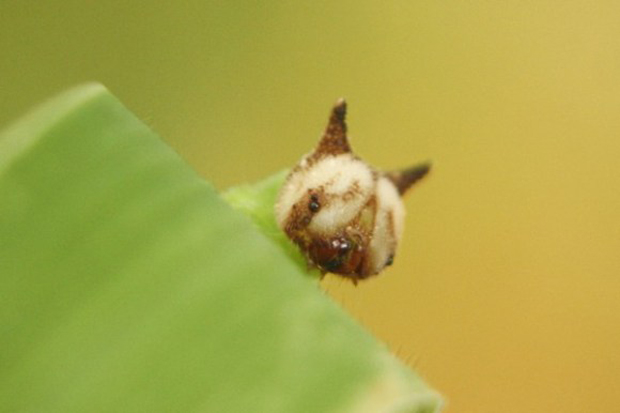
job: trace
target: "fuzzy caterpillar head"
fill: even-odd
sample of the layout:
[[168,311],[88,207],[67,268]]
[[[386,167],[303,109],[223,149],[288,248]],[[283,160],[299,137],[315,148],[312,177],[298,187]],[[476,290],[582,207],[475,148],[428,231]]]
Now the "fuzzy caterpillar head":
[[316,149],[304,157],[290,172],[280,192],[275,211],[278,224],[287,235],[305,254],[310,264],[319,268],[323,273],[330,272],[351,278],[354,282],[379,273],[387,266],[392,264],[398,243],[403,231],[405,211],[401,196],[430,170],[430,164],[417,165],[400,171],[381,172],[374,169],[353,153],[348,142],[345,119],[346,103],[342,99],[337,102],[332,111],[327,128]]

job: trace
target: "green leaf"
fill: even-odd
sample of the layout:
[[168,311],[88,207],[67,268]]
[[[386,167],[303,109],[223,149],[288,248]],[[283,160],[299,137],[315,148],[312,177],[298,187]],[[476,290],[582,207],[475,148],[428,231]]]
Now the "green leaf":
[[[257,229],[248,217],[230,207],[151,131],[100,85],[87,85],[68,92],[36,110],[0,136],[0,412],[281,412],[392,411],[429,412],[439,410],[440,398],[318,289],[296,257]],[[245,201],[253,199],[246,190]]]

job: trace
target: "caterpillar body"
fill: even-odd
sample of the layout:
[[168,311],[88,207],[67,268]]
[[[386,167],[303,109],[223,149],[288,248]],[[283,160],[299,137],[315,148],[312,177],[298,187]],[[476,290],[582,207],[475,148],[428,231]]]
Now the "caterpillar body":
[[386,267],[392,264],[404,225],[405,209],[401,197],[415,183],[425,176],[430,170],[430,164],[426,163],[397,171],[383,172],[371,167],[352,152],[347,135],[345,101],[341,98],[333,108],[326,129],[315,150],[304,157],[290,172],[279,194],[275,209],[278,225],[305,255],[310,265],[315,266],[324,274],[328,272],[350,278],[354,283],[379,273]]

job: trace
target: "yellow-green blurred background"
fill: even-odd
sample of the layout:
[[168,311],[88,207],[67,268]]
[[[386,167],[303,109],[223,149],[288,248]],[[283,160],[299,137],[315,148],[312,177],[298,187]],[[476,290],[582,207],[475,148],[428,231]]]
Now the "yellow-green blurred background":
[[315,144],[325,124],[329,108],[339,95],[348,98],[350,131],[355,151],[381,168],[399,167],[430,158],[434,161],[434,174],[407,197],[407,230],[394,266],[383,274],[356,287],[330,276],[322,286],[449,399],[448,412],[550,412],[619,411],[620,391],[620,2],[614,1],[324,1],[304,2],[282,1],[35,1],[0,0],[0,125],[5,125],[37,102],[79,82],[100,80],[177,150],[200,174],[222,189],[240,182],[253,181],[293,164]]

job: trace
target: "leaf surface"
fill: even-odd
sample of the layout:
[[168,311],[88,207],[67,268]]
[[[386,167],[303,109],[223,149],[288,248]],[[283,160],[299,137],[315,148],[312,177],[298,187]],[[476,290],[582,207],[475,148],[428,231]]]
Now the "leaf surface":
[[239,412],[436,411],[441,399],[315,287],[316,283],[293,258],[252,224],[250,218],[229,206],[167,146],[101,85],[91,84],[72,90],[43,105],[0,135],[0,412]]

